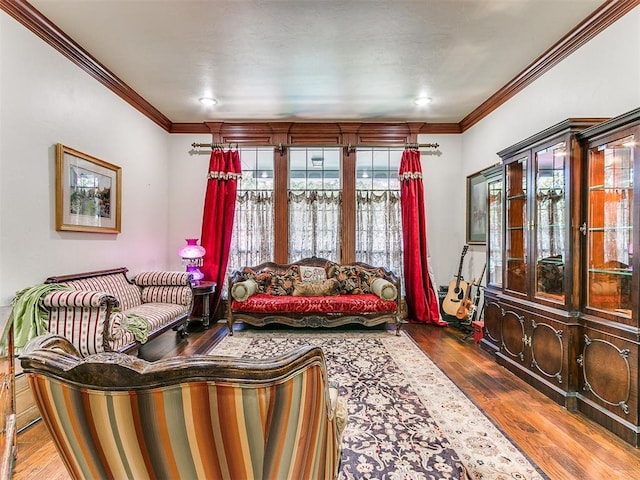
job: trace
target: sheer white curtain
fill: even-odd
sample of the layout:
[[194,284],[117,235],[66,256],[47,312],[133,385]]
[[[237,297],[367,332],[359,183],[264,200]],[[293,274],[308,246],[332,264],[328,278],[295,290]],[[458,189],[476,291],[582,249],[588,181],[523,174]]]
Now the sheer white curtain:
[[374,191],[358,190],[356,196],[356,261],[364,262],[376,266],[383,266],[392,271],[401,278],[403,270],[403,262],[402,225],[400,205],[400,195],[398,191]]
[[274,237],[273,226],[273,191],[240,191],[237,196],[235,217],[229,262],[228,273],[246,266],[254,266],[266,261],[272,261],[274,257],[273,252]]
[[295,261],[306,257],[315,256],[329,259],[335,261],[339,260],[341,195],[339,191],[324,191],[310,190],[302,192],[289,192],[289,262]]

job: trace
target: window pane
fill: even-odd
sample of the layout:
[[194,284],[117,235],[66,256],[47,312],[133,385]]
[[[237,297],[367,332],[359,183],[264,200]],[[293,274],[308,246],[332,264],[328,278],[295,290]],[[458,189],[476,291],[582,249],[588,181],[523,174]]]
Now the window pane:
[[375,148],[373,149],[357,149],[356,154],[356,260],[375,266],[382,266],[392,271],[401,279],[403,272],[403,267],[400,198],[400,187],[398,177],[399,168],[403,149],[391,148]]
[[274,150],[270,148],[249,148],[243,147],[239,149],[242,169],[242,179],[239,185],[236,202],[235,217],[227,272],[231,272],[240,268],[259,264],[273,259],[274,234],[273,229],[273,208]]
[[341,187],[340,180],[341,148],[298,148],[294,147],[289,150],[289,261],[292,262],[304,257],[316,256],[337,261],[339,256],[339,248],[341,213]]
[[336,147],[330,148],[310,148],[292,147],[289,151],[289,190],[294,191],[317,190],[341,190],[340,179],[341,149]]

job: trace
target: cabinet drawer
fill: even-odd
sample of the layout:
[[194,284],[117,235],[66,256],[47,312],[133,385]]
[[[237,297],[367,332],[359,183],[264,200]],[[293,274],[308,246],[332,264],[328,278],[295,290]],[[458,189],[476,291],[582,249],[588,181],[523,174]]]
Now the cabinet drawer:
[[579,368],[579,384],[578,397],[580,409],[591,415],[597,415],[600,419],[609,418],[606,422],[638,424],[638,343],[630,340],[606,333],[596,329],[586,328],[581,341],[581,347],[577,361]]
[[499,350],[501,343],[501,329],[503,312],[498,302],[492,299],[487,298],[484,308],[484,335],[482,340],[482,344],[484,348],[490,351],[495,351]]
[[570,354],[572,343],[570,337],[570,332],[567,326],[548,318],[533,316],[530,320],[530,331],[527,343],[530,347],[530,367],[537,374],[564,390],[569,389],[569,381],[573,377],[569,363],[571,358]]
[[[578,325],[572,322],[570,317],[566,316],[566,322],[547,314],[541,309],[520,308],[507,302],[500,302],[502,317],[500,330],[501,342],[500,350],[497,354],[499,362],[559,404],[573,410],[576,408],[575,397],[571,392],[576,389],[577,368],[575,364]],[[561,315],[556,310],[553,314]]]
[[509,308],[504,308],[501,326],[501,351],[513,360],[522,363],[525,361],[525,317],[522,312]]

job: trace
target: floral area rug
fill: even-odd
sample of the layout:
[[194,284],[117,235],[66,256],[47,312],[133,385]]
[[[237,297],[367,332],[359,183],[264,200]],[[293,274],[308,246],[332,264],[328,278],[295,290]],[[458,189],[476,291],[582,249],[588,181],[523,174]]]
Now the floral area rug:
[[406,334],[397,335],[387,331],[338,331],[329,333],[299,330],[246,330],[227,337],[212,349],[211,354],[251,358],[265,358],[281,354],[300,345],[320,346],[325,353],[329,379],[340,384],[340,394],[347,398],[349,418],[344,433],[340,480],[355,479],[423,480],[468,478],[476,480],[485,479],[548,479],[449,379]]

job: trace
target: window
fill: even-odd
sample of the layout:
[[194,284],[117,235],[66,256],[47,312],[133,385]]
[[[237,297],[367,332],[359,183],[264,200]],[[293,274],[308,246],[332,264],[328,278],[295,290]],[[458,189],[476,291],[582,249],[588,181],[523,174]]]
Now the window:
[[356,261],[364,262],[375,266],[383,266],[402,277],[403,267],[400,196],[399,168],[403,149],[391,148],[372,148],[370,149],[358,149],[356,153],[356,250],[355,254]]
[[289,154],[289,187],[288,196],[289,218],[289,261],[294,261],[301,258],[315,256],[340,261],[340,244],[341,208],[340,159],[341,149],[335,148],[291,148]]
[[[355,162],[344,167],[341,147],[289,147],[285,164],[276,163],[280,158],[272,148],[242,148],[240,150],[242,177],[237,194],[236,215],[228,270],[232,271],[245,266],[276,260],[275,248],[286,248],[286,261],[291,262],[305,257],[316,256],[340,262],[346,257],[377,266],[383,266],[401,276],[403,271],[399,171],[402,148],[358,148],[348,161]],[[355,168],[355,182],[348,186],[342,185],[343,168]],[[280,182],[274,182],[274,173],[280,176],[280,168],[285,168],[287,191],[275,191]],[[288,232],[275,230],[274,217],[288,225]],[[342,252],[344,236],[349,235],[349,252]],[[343,231],[344,225],[348,225],[349,231]],[[345,200],[343,192],[350,191]]]
[[273,261],[274,235],[273,230],[274,156],[273,148],[243,148],[239,149],[242,169],[242,178],[238,186],[234,226],[227,272],[231,272],[245,266],[256,265],[266,261]]

